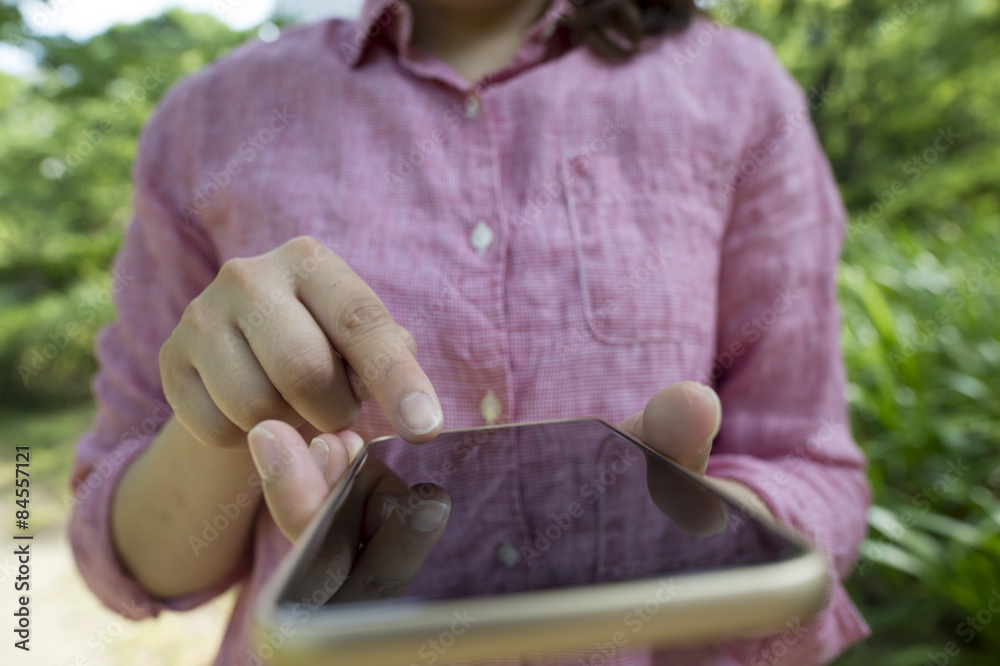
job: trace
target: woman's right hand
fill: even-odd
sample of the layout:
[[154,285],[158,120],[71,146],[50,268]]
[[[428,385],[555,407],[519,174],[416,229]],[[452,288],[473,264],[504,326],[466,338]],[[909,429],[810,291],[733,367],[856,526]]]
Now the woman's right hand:
[[258,257],[232,259],[224,263],[214,281],[187,306],[176,328],[160,350],[159,359],[163,390],[179,422],[204,445],[221,448],[246,447],[246,433],[263,420],[276,419],[297,428],[310,425],[318,432],[335,433],[351,426],[359,414],[361,400],[374,396],[400,436],[413,443],[427,442],[439,433],[443,416],[434,389],[415,359],[415,343],[407,331],[396,324],[380,299],[340,257],[310,237],[297,237]]

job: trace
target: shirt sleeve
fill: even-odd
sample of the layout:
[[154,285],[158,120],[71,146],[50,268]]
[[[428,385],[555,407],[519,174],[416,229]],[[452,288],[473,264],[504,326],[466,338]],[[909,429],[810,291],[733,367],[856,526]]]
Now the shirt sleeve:
[[714,380],[723,405],[723,422],[706,473],[737,481],[756,491],[778,520],[816,545],[828,557],[836,574],[821,614],[768,641],[739,642],[729,649],[739,663],[798,664],[824,663],[870,632],[840,583],[849,574],[866,531],[866,514],[870,501],[864,457],[851,436],[846,400],[846,378],[840,343],[840,316],[837,300],[836,274],[847,214],[811,120],[810,109],[823,101],[820,93],[808,99],[768,46],[763,68],[754,86],[754,110],[741,162],[734,165],[729,179],[721,188],[732,207],[722,249]]
[[180,610],[190,609],[221,593],[246,572],[243,565],[228,580],[200,593],[169,600],[154,599],[128,572],[117,554],[111,538],[110,515],[113,495],[124,472],[143,453],[173,411],[163,396],[158,363],[159,349],[175,327],[186,305],[211,282],[218,269],[210,239],[188,214],[193,189],[187,182],[194,171],[198,132],[194,123],[201,99],[197,77],[182,82],[169,93],[143,131],[133,171],[134,213],[113,264],[111,286],[118,314],[117,319],[98,333],[96,348],[99,370],[91,384],[98,411],[92,428],[78,441],[70,481],[73,507],[69,528],[70,543],[79,569],[87,584],[108,608],[134,619],[155,616],[163,609]]

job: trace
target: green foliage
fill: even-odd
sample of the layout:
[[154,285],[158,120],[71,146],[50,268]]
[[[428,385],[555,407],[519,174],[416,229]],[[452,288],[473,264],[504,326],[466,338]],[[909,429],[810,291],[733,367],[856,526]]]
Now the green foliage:
[[[952,640],[961,648],[960,664],[987,664],[1000,650],[1000,622],[985,622],[969,636],[961,623],[980,614],[1000,585],[1000,393],[1000,343],[997,338],[1000,218],[1000,67],[1000,0],[960,0],[953,2],[870,0],[734,0],[717,5],[715,16],[765,35],[816,104],[812,113],[852,217],[840,274],[844,342],[854,433],[868,454],[876,505],[870,516],[871,532],[849,589],[877,634],[841,658],[841,664],[921,664]],[[15,9],[0,2],[1,38],[43,53],[41,78],[31,82],[0,76],[0,402],[46,408],[83,398],[94,366],[92,351],[96,329],[112,317],[107,269],[129,215],[129,172],[137,134],[158,99],[174,80],[203,66],[245,39],[210,18],[175,12],[138,25],[117,27],[84,43],[24,36]]]
[[97,329],[113,317],[108,269],[130,215],[130,170],[139,131],[162,94],[181,76],[198,70],[247,38],[213,19],[177,11],[136,25],[118,26],[81,44],[66,38],[34,38],[13,21],[12,9],[3,5],[5,22],[0,33],[8,43],[42,53],[40,78],[32,82],[0,74],[0,305],[5,310],[0,326],[0,403],[42,407],[87,398],[89,377],[95,369],[92,353]]
[[852,217],[843,257],[840,286],[854,434],[868,454],[876,505],[870,516],[871,532],[849,589],[875,631],[875,638],[845,655],[840,664],[909,664],[929,662],[928,653],[943,653],[949,640],[961,649],[958,664],[992,663],[1000,648],[1000,621],[980,624],[980,630],[963,631],[961,623],[983,611],[1000,584],[1000,392],[1000,345],[997,341],[1000,217],[1000,124],[994,110],[1000,106],[1000,41],[1000,2],[986,0],[949,3],[827,0],[769,1],[741,5],[737,23],[766,36],[812,99],[824,99],[812,113]]
[[85,402],[49,412],[16,412],[0,408],[0,430],[7,445],[0,449],[0,494],[6,497],[14,497],[15,467],[15,445],[30,445],[31,523],[33,530],[43,531],[65,527],[69,489],[67,481],[74,458],[68,454],[74,442],[91,426],[95,413],[93,404]]

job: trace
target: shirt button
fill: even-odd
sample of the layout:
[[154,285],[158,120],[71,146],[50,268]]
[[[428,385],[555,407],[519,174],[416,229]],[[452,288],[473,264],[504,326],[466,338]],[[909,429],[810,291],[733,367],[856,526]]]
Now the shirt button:
[[479,254],[483,254],[489,247],[492,243],[494,238],[494,233],[491,227],[484,221],[479,221],[473,230],[470,239],[470,244]]
[[464,101],[464,107],[465,113],[468,118],[473,118],[478,114],[480,107],[480,99],[475,93],[471,93]]
[[520,562],[521,554],[515,545],[509,540],[504,540],[497,549],[496,553],[497,557],[502,563],[508,567],[514,567]]
[[490,425],[494,424],[498,420],[502,410],[502,405],[499,398],[492,390],[488,390],[481,401],[480,408],[481,414],[485,422]]

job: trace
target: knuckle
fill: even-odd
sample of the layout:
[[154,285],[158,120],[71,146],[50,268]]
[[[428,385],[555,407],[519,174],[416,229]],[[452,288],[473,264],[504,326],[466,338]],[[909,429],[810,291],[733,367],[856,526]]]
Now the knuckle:
[[373,296],[362,296],[343,303],[338,314],[335,318],[338,328],[337,333],[340,338],[347,340],[368,334],[375,330],[393,323],[392,317],[380,300]]
[[174,338],[172,334],[161,346],[158,352],[158,365],[160,370],[161,378],[165,381],[172,373],[175,356],[174,343]]
[[322,262],[334,253],[319,241],[311,236],[298,236],[287,241],[281,248],[286,257],[286,262],[289,261],[300,266],[303,262]]
[[282,365],[281,370],[282,376],[288,378],[288,388],[297,395],[310,395],[330,389],[336,377],[336,368],[333,356],[330,350],[317,347],[311,347],[291,354]]
[[183,396],[184,392],[174,373],[161,363],[161,384],[164,398],[176,415],[179,412],[182,406],[181,396]]
[[184,394],[184,384],[187,379],[187,375],[184,371],[185,361],[177,346],[175,339],[172,335],[161,347],[158,354],[158,364],[162,389],[166,400],[176,412],[177,405]]
[[306,235],[300,235],[286,241],[284,246],[292,255],[311,255],[326,248],[314,238]]
[[225,418],[221,416],[217,418],[210,418],[194,431],[202,443],[209,447],[222,449],[232,447],[237,428]]
[[271,418],[277,418],[282,416],[286,413],[285,402],[276,390],[272,390],[252,394],[239,402],[236,408],[236,415],[239,421],[238,426],[247,431],[261,421]]
[[211,327],[211,323],[214,315],[213,310],[207,303],[205,297],[199,296],[189,302],[182,313],[180,321],[178,325],[179,332],[189,329],[200,332],[206,331]]
[[217,280],[226,285],[238,289],[249,290],[255,287],[259,278],[259,268],[254,260],[250,258],[234,258],[226,261],[219,270]]

